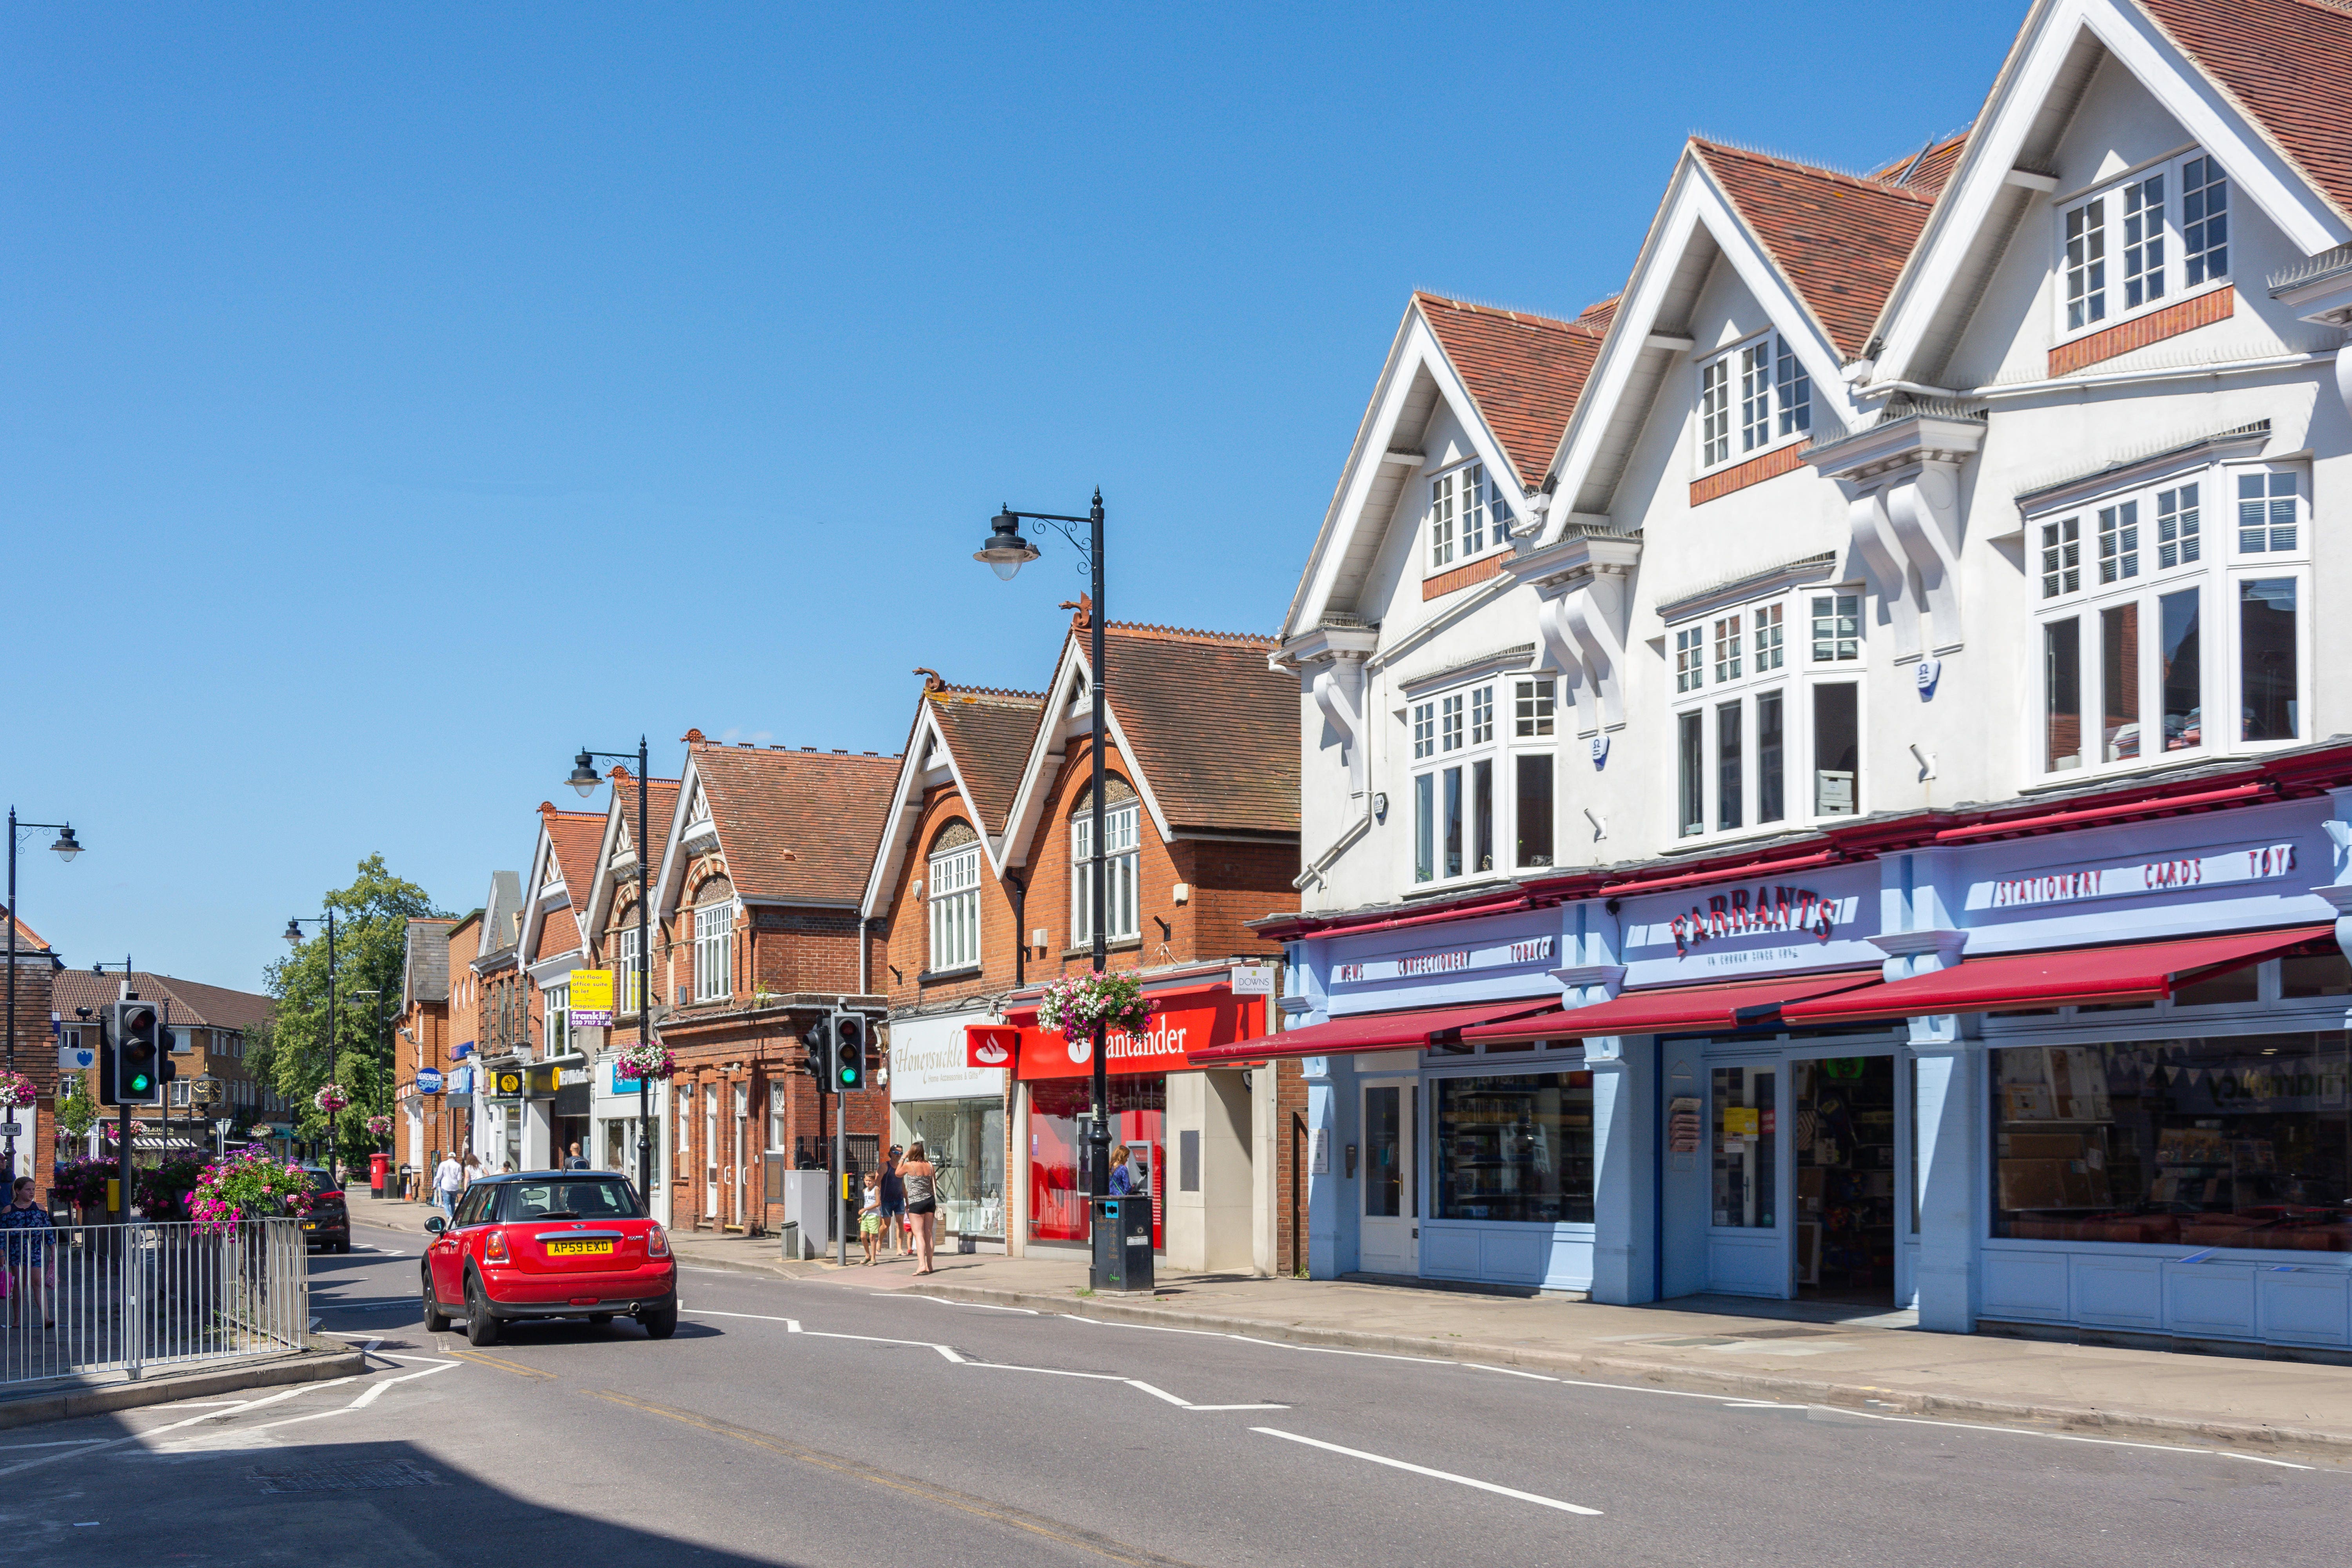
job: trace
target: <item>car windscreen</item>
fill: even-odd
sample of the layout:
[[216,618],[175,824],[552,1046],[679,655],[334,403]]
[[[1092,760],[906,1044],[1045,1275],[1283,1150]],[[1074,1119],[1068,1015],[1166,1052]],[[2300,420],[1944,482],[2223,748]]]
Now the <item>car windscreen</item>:
[[499,1223],[525,1223],[544,1219],[614,1220],[640,1217],[640,1210],[630,1189],[624,1182],[613,1178],[552,1177],[542,1179],[527,1178],[500,1183]]

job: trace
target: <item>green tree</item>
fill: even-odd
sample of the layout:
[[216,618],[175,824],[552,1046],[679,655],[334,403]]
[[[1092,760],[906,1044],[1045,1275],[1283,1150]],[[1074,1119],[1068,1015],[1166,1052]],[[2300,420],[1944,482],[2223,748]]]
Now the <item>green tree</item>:
[[84,1073],[73,1072],[60,1075],[55,1103],[55,1122],[58,1131],[79,1141],[100,1119],[100,1109]]
[[[322,908],[335,912],[335,1076],[352,1102],[334,1120],[332,1150],[353,1157],[374,1145],[364,1130],[366,1117],[390,1109],[390,1047],[385,1037],[398,1021],[408,919],[437,914],[424,889],[389,872],[380,853],[360,862],[350,886],[325,893]],[[317,1139],[329,1134],[329,1118],[316,1108],[312,1098],[328,1078],[328,937],[323,924],[308,928],[289,956],[269,967],[266,981],[276,1005],[252,1052],[252,1068],[289,1100],[300,1135]]]

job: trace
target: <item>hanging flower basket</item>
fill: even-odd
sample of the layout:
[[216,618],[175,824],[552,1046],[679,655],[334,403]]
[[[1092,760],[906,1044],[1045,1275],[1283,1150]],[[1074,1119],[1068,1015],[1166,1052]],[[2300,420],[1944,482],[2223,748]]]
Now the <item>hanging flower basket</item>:
[[0,1070],[0,1107],[33,1106],[38,1099],[38,1089],[29,1078],[13,1071]]
[[368,1117],[365,1126],[372,1136],[381,1139],[388,1136],[392,1131],[393,1125],[392,1118],[384,1115]]
[[1039,1002],[1037,1018],[1040,1028],[1058,1031],[1071,1039],[1088,1035],[1098,1021],[1112,1033],[1140,1034],[1148,1027],[1151,1006],[1143,994],[1140,981],[1131,974],[1089,973],[1049,984]]
[[616,1056],[620,1078],[660,1080],[672,1077],[676,1069],[675,1058],[667,1047],[656,1041],[635,1043],[620,1047]]
[[331,1116],[337,1114],[352,1103],[350,1096],[341,1086],[331,1082],[321,1086],[313,1096],[313,1105],[320,1111]]
[[312,1202],[309,1179],[299,1163],[281,1163],[258,1148],[249,1148],[205,1167],[186,1205],[197,1232],[207,1235],[233,1235],[244,1220],[308,1213]]

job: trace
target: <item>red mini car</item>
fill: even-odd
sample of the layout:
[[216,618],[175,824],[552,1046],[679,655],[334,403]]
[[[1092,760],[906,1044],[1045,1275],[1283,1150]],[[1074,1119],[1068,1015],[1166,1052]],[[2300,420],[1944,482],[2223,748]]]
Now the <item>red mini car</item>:
[[655,1340],[671,1337],[677,1321],[676,1267],[664,1227],[646,1215],[630,1182],[615,1174],[588,1172],[541,1172],[499,1175],[474,1182],[459,1201],[453,1222],[435,1214],[425,1222],[432,1237],[421,1269],[424,1315],[428,1332],[448,1330],[452,1314],[466,1318],[467,1338],[475,1346],[494,1343],[504,1321],[584,1316],[593,1324],[609,1323],[615,1316],[633,1315]]

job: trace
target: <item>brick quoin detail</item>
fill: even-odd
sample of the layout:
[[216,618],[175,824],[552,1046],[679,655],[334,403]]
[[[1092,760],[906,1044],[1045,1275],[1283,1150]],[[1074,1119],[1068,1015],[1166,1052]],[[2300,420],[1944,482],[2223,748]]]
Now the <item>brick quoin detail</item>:
[[1480,559],[1425,579],[1422,585],[1422,596],[1425,602],[1494,577],[1499,574],[1506,551],[1496,550]]
[[1689,504],[1694,507],[1801,468],[1804,442],[1794,441],[1752,459],[1691,482]]
[[2235,289],[2225,285],[2162,310],[2053,348],[2048,352],[2047,374],[2057,377],[2084,367],[2231,317],[2234,312]]

